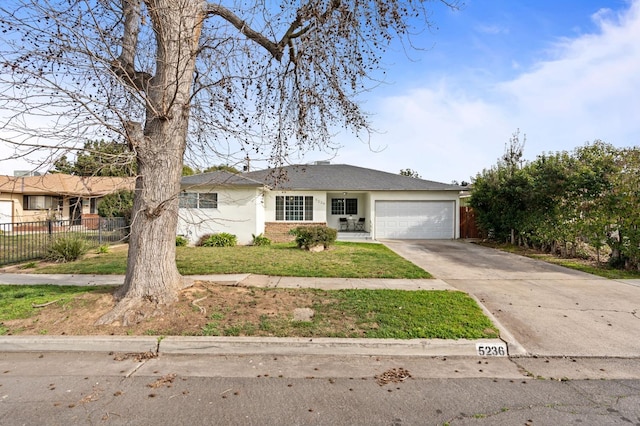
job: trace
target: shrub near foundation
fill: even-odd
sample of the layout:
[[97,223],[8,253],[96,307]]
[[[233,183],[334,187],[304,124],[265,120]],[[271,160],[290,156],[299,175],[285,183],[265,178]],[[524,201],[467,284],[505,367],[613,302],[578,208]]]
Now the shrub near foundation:
[[237,245],[237,238],[235,235],[227,233],[220,233],[204,236],[200,239],[199,245],[206,247],[232,247]]
[[302,226],[291,230],[290,233],[295,236],[295,241],[298,247],[304,249],[309,250],[315,247],[322,247],[325,249],[334,244],[337,238],[337,230],[324,226],[310,226],[306,227]]

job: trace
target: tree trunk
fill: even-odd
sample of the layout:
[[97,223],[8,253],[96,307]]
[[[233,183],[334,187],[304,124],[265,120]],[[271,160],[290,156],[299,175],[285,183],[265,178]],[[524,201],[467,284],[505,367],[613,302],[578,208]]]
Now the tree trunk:
[[[101,318],[97,323],[104,324],[119,321],[123,324],[140,321],[146,314],[155,312],[159,305],[168,304],[177,300],[179,290],[185,286],[175,264],[176,247],[175,243],[178,215],[178,199],[188,125],[190,99],[194,75],[196,50],[203,20],[202,2],[198,0],[185,0],[178,2],[171,0],[147,0],[147,5],[156,35],[157,44],[156,61],[156,73],[145,88],[147,107],[144,131],[139,123],[128,123],[127,130],[129,141],[137,156],[138,168],[126,275],[124,285],[115,295],[120,300],[115,309]],[[155,307],[150,310],[139,309],[141,303],[150,303]]]

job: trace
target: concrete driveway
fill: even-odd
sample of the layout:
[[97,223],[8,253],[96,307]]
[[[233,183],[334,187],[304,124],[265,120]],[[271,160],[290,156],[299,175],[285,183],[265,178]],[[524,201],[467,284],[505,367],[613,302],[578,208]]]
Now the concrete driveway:
[[476,297],[517,342],[531,355],[556,356],[640,357],[640,287],[630,282],[609,280],[580,272],[461,241],[443,240],[387,240],[383,243],[396,252],[452,286]]

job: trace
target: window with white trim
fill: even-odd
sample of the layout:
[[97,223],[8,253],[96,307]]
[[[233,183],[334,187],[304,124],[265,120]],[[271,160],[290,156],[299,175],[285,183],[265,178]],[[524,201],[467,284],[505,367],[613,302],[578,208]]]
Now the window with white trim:
[[186,192],[182,192],[179,197],[179,208],[214,209],[218,208],[217,193],[206,193]]
[[331,198],[331,215],[358,215],[358,198]]
[[276,196],[276,221],[313,221],[313,196]]
[[32,195],[23,195],[23,210],[39,210],[58,209],[62,209],[62,198],[54,196]]

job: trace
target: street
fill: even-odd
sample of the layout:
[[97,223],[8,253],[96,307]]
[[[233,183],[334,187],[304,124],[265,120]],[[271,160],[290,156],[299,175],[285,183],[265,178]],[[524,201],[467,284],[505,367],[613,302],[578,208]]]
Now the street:
[[542,425],[575,424],[591,425],[640,424],[640,359],[588,359],[520,358],[364,356],[167,355],[146,359],[141,354],[69,352],[63,353],[35,353],[0,353],[0,425],[43,425],[96,424],[114,425],[235,424],[244,425],[299,424],[354,425],[458,425],[475,424],[508,425]]

